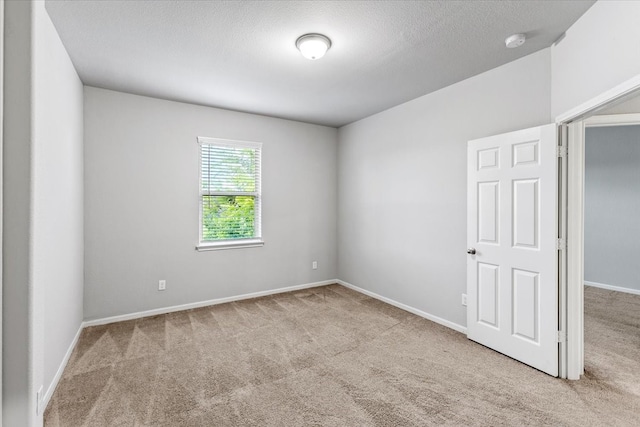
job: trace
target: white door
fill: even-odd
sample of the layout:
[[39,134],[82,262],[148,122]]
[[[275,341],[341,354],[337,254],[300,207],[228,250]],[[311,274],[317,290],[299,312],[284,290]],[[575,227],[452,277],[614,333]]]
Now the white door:
[[554,376],[558,376],[558,305],[557,242],[557,134],[555,125],[548,125],[470,141],[468,145],[468,207],[467,230],[468,255],[467,270],[467,330],[468,338]]

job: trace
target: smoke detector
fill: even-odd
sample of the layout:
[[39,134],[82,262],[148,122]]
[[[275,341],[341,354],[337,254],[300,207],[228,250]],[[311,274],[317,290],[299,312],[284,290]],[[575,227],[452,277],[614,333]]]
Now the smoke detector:
[[521,33],[519,34],[514,34],[510,36],[505,39],[505,44],[507,48],[515,48],[519,47],[525,43],[526,39],[526,35]]

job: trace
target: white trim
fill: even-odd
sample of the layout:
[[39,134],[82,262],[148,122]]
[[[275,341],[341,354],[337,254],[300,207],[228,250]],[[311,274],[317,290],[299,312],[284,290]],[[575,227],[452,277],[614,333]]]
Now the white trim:
[[587,115],[605,107],[613,100],[620,100],[624,97],[629,96],[640,89],[640,74],[632,78],[599,95],[572,109],[556,117],[556,123],[568,123],[580,119]]
[[231,249],[235,249],[256,247],[260,247],[264,246],[264,241],[261,239],[238,239],[240,240],[233,241],[229,240],[203,243],[195,247],[197,251],[210,251]]
[[584,281],[584,285],[614,291],[630,294],[636,295],[640,295],[640,290],[636,289],[629,288],[611,285],[596,282]]
[[224,146],[234,148],[241,147],[257,149],[261,149],[263,144],[261,142],[257,142],[237,140],[226,139],[205,137],[197,137],[197,142],[200,144],[210,144],[218,146]]
[[467,328],[458,324],[428,313],[407,305],[356,286],[347,282],[338,279],[336,282],[341,285],[348,288],[386,303],[421,317],[457,331],[466,334]]
[[584,315],[583,304],[584,244],[583,240],[584,234],[584,123],[580,121],[569,124],[568,134],[567,189],[567,248],[566,252],[567,264],[567,379],[578,380],[584,372]]
[[[262,143],[258,142],[238,141],[225,139],[202,137],[197,137],[198,144],[200,145],[200,152],[198,158],[198,169],[199,173],[198,186],[199,190],[198,231],[199,240],[195,250],[212,250],[254,247],[263,246],[262,237]],[[255,192],[219,192],[218,195],[251,195],[254,199],[254,235],[250,238],[254,242],[247,242],[248,239],[242,239],[246,242],[242,244],[229,244],[229,241],[219,241],[220,245],[211,245],[212,242],[203,240],[203,196],[210,195],[210,192],[202,192],[202,159],[203,145],[209,145],[222,146],[232,148],[247,148],[255,150],[256,156],[257,167],[255,179]],[[215,248],[209,246],[219,246]]]
[[568,352],[566,336],[567,336],[567,259],[566,255],[567,229],[567,217],[568,199],[567,195],[568,177],[567,171],[568,157],[568,125],[563,124],[558,126],[559,135],[558,158],[558,207],[558,236],[559,240],[558,251],[558,295],[559,319],[558,331],[561,332],[565,339],[559,342],[559,355],[558,378],[568,378]]
[[79,327],[77,332],[70,345],[56,373],[43,398],[42,404],[42,408],[46,409],[53,394],[61,378],[71,356],[73,351],[76,346],[82,331],[85,326],[84,321]]
[[85,320],[84,327],[103,325],[123,321],[164,314],[179,311],[221,304],[231,302],[288,292],[339,283],[335,279],[316,282],[269,290],[203,301],[149,310],[97,319]]
[[640,124],[640,113],[632,113],[628,114],[599,115],[597,115],[588,118],[584,120],[585,127],[602,127],[621,126],[636,125]]

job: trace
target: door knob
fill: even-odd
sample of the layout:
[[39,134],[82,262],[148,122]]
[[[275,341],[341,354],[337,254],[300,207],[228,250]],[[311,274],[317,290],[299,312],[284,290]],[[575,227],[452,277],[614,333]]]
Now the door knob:
[[468,254],[475,255],[476,253],[476,249],[474,248],[469,248],[467,251]]

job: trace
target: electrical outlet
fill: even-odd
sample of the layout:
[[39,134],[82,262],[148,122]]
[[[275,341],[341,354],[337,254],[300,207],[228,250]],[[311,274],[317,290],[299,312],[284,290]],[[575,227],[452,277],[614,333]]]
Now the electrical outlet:
[[41,385],[36,395],[36,415],[40,415],[42,411],[43,397],[43,385]]
[[312,264],[312,269],[314,269],[314,270],[318,268],[318,264],[317,261],[313,261]]
[[160,291],[164,291],[166,288],[166,280],[159,280],[158,286],[158,290]]
[[467,306],[467,294],[462,294],[462,304],[463,306]]

